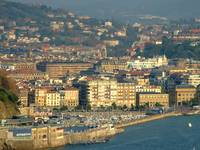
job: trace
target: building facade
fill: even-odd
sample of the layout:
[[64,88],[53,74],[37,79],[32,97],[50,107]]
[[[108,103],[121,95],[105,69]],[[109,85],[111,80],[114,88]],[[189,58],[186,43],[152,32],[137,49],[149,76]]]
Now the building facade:
[[46,65],[46,71],[48,74],[50,79],[51,78],[60,78],[64,77],[65,74],[76,74],[82,72],[80,71],[85,71],[89,69],[93,68],[93,64],[89,63],[51,63]]
[[128,62],[128,66],[131,68],[138,69],[149,69],[162,66],[167,66],[168,64],[168,59],[164,56],[162,57],[157,57],[146,59],[137,59],[131,62]]
[[177,105],[181,105],[186,102],[190,102],[192,100],[196,97],[197,91],[195,87],[188,85],[179,85],[181,86],[176,86],[176,103]]
[[80,104],[84,106],[90,104],[92,109],[103,107],[109,107],[113,105],[115,102],[116,106],[122,106],[120,107],[126,106],[129,108],[136,105],[135,85],[134,84],[134,83],[121,82],[117,82],[117,80],[113,79],[100,79],[99,78],[95,79],[89,80],[83,83],[82,84],[80,90]]
[[150,106],[148,107],[156,107],[156,105],[159,105],[164,107],[168,107],[169,105],[169,95],[167,94],[151,93],[142,93],[140,94],[139,95],[137,101],[137,105],[139,106],[143,105],[143,106],[147,104]]
[[128,68],[127,61],[125,60],[102,60],[101,64],[100,65],[99,71],[102,72],[108,73],[112,73],[116,70],[127,70]]
[[87,99],[88,97],[88,102],[91,106],[93,108],[101,107],[102,106],[106,107],[110,106],[114,103],[116,103],[117,93],[117,81],[115,80],[111,80],[95,79],[97,80],[92,80],[88,82],[88,94]]
[[116,105],[119,106],[124,107],[122,106],[127,106],[129,108],[133,107],[131,106],[136,106],[136,98],[135,87],[134,83],[117,83],[117,100]]
[[135,89],[136,93],[161,93],[162,91],[162,87],[161,86],[149,85],[136,85]]
[[68,88],[63,89],[65,90],[60,91],[61,99],[61,104],[62,106],[66,106],[72,108],[77,107],[79,104],[79,90],[75,88],[70,87]]
[[63,90],[54,90],[50,87],[42,87],[44,88],[39,88],[35,89],[35,105],[39,107],[61,107],[66,106],[70,108],[73,108],[79,105],[79,90],[71,87],[67,88]]
[[20,102],[20,106],[23,107],[27,107],[29,103],[28,100],[28,91],[29,93],[28,89],[24,88],[23,88],[19,90],[19,94],[18,97]]
[[200,75],[198,74],[194,75],[190,75],[186,77],[186,83],[195,87],[198,87],[196,86],[200,85]]
[[60,93],[56,91],[49,91],[46,93],[46,97],[45,102],[47,107],[59,107],[62,105],[60,104],[61,100]]

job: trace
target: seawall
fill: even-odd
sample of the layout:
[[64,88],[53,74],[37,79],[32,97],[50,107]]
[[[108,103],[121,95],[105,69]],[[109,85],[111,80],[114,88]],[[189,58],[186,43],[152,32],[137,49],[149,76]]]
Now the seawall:
[[65,141],[66,143],[64,144],[78,144],[82,143],[95,142],[95,141],[108,139],[111,137],[124,131],[124,129],[103,127],[101,128],[88,130],[88,131],[81,132],[75,133],[66,134],[65,137]]
[[182,115],[181,113],[171,112],[172,113],[168,113],[160,115],[156,115],[150,116],[140,119],[128,122],[124,122],[116,125],[116,128],[126,128],[126,127],[135,125],[144,123],[152,121],[161,119],[170,117]]
[[45,149],[57,147],[61,147],[65,145],[72,144],[90,143],[94,143],[100,141],[100,142],[108,139],[111,137],[124,131],[124,129],[120,129],[108,126],[104,126],[106,127],[102,127],[88,130],[80,132],[72,132],[64,134],[63,130],[61,128],[55,127],[46,127],[36,128],[32,129],[32,136],[18,138],[20,137],[13,137],[12,133],[8,132],[8,128],[1,129],[0,132],[0,150],[30,150]]

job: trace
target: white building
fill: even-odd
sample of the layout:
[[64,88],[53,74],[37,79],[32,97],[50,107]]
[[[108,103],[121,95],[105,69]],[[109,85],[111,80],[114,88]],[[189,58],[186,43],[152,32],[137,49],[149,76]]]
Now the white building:
[[112,27],[112,22],[108,21],[103,24],[107,27]]
[[194,75],[190,75],[186,77],[186,83],[193,86],[198,87],[196,86],[200,85],[200,75],[198,74]]
[[164,56],[160,57],[157,57],[146,59],[143,58],[137,59],[131,62],[128,62],[128,64],[129,68],[140,69],[149,69],[157,67],[164,66],[168,65],[168,59]]
[[88,100],[91,106],[94,107],[98,107],[103,106],[105,107],[113,105],[111,104],[115,102],[116,102],[117,96],[117,82],[116,80],[112,80],[108,79],[109,80],[103,79],[95,79],[97,80],[92,80],[88,82]]

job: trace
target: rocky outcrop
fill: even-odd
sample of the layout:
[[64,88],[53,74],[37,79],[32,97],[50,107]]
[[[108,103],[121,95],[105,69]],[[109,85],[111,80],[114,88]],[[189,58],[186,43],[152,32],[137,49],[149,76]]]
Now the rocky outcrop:
[[0,101],[0,119],[5,119],[10,118],[14,115],[18,115],[19,114],[19,110],[17,109],[16,104],[15,104],[10,101],[7,101],[3,102],[5,101]]

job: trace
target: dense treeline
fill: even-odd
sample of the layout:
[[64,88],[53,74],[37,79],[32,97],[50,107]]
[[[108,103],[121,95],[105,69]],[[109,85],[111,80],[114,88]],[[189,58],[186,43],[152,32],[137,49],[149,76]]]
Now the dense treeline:
[[166,37],[164,37],[163,40],[163,44],[161,45],[147,44],[143,52],[139,51],[137,53],[138,56],[151,57],[158,55],[162,55],[164,54],[169,58],[185,58],[200,59],[200,47],[199,45],[195,46],[192,46],[190,41],[186,41],[182,43],[176,43],[170,39]]
[[[31,18],[38,20],[43,19],[41,20],[47,19],[45,12],[47,8],[44,6],[37,7],[35,6],[30,6],[23,4],[1,0],[0,3],[0,18],[5,19],[10,19],[14,20],[18,19]],[[45,7],[46,9],[41,9],[41,7]]]

